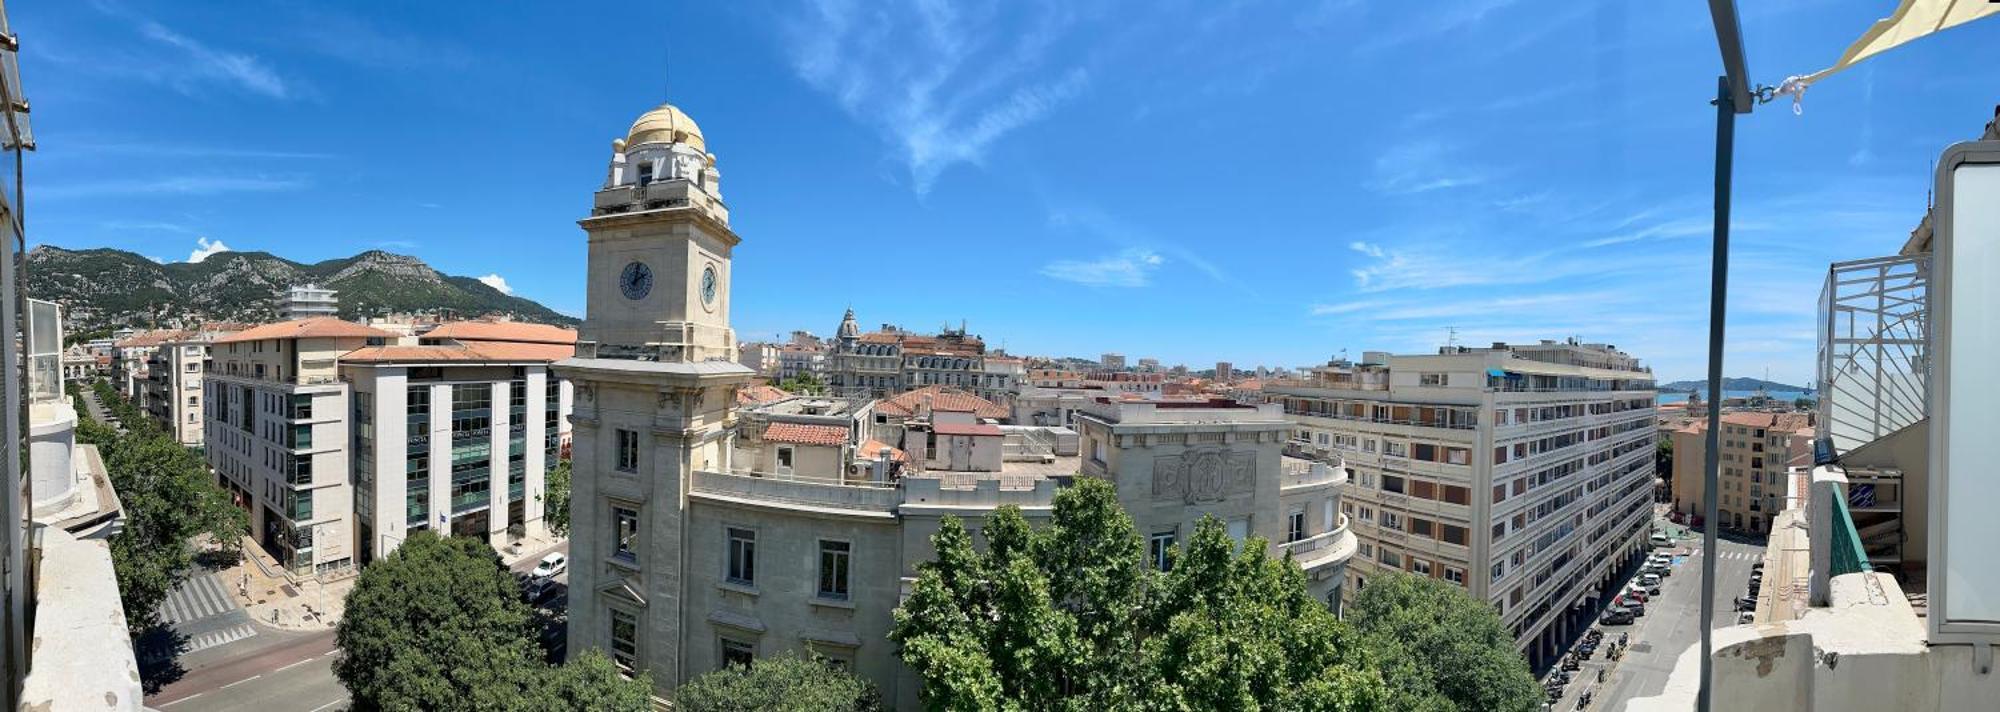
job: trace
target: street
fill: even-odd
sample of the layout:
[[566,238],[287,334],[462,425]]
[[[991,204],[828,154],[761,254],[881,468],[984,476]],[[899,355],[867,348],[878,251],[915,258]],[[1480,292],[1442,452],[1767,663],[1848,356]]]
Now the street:
[[[1663,579],[1660,593],[1646,601],[1646,614],[1630,625],[1592,625],[1605,633],[1604,641],[1590,660],[1585,660],[1554,710],[1578,710],[1578,699],[1584,689],[1596,688],[1589,710],[1620,710],[1629,700],[1661,693],[1680,653],[1699,642],[1702,543],[1697,533],[1673,546],[1656,550],[1677,553],[1671,574]],[[1719,558],[1716,567],[1714,626],[1720,628],[1735,625],[1734,598],[1744,594],[1751,566],[1763,556],[1763,545],[1718,538]],[[1623,634],[1629,635],[1629,647],[1618,661],[1608,660],[1609,645]],[[1605,683],[1597,684],[1598,670],[1605,670]]]
[[[212,712],[291,710],[319,712],[344,708],[348,693],[334,676],[332,665],[339,653],[333,630],[308,632],[279,630],[254,621],[220,589],[224,582],[201,570],[170,594],[161,614],[187,642],[177,658],[185,674],[146,698],[146,705],[157,710]],[[555,577],[556,588],[537,605],[536,614],[543,627],[543,643],[560,660],[564,636],[567,572]],[[568,551],[567,542],[526,557],[509,568],[523,581],[545,553]]]

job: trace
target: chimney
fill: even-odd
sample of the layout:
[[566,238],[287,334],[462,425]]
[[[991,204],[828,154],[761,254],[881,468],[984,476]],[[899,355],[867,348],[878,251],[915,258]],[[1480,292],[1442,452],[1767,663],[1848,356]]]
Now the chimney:
[[878,484],[887,484],[888,476],[892,461],[892,448],[885,446],[877,452],[877,461],[874,474],[874,482]]

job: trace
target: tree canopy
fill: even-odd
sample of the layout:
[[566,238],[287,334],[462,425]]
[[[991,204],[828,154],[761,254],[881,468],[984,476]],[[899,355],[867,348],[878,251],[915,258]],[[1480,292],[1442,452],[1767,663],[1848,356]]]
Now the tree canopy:
[[78,441],[97,446],[124,509],[124,528],[109,539],[112,556],[128,627],[135,635],[159,623],[158,610],[169,592],[187,577],[195,561],[190,539],[208,533],[225,552],[237,552],[248,529],[247,513],[232,504],[227,494],[215,483],[201,456],[173,439],[111,390],[108,384],[99,381],[93,386],[101,403],[127,423],[124,434],[89,418],[79,395],[74,400],[81,418],[78,427]]
[[559,537],[567,537],[570,529],[570,514],[572,467],[571,460],[566,458],[559,461],[557,465],[549,470],[545,477],[543,490],[544,502],[544,524],[550,532]]
[[1544,698],[1524,659],[1514,648],[1512,634],[1504,627],[1491,607],[1466,595],[1460,588],[1440,580],[1400,573],[1372,575],[1346,613],[1396,696],[1395,709],[1422,710],[1538,710]]
[[510,710],[641,709],[648,703],[648,684],[623,678],[602,655],[586,655],[570,665],[553,667],[543,664],[529,607],[521,600],[519,583],[485,542],[467,537],[442,538],[428,531],[418,531],[392,552],[365,567],[346,600],[345,612],[335,631],[342,654],[333,669],[350,693],[356,710]]
[[1185,545],[1172,552],[1170,572],[1159,573],[1146,564],[1142,540],[1107,482],[1086,478],[1057,495],[1050,525],[1035,530],[1015,507],[1002,508],[986,519],[983,554],[958,519],[946,517],[934,538],[937,559],[922,566],[912,594],[896,612],[892,639],[901,645],[901,657],[922,679],[924,706],[933,710],[1388,709],[1389,692],[1352,632],[1307,592],[1303,572],[1288,561],[1269,558],[1267,542],[1255,537],[1239,547],[1214,518],[1205,518]]
[[777,656],[755,659],[750,666],[731,666],[696,677],[676,689],[673,695],[676,710],[687,712],[866,712],[882,709],[877,692],[870,683],[850,673],[832,667],[822,660],[807,658],[788,651]]

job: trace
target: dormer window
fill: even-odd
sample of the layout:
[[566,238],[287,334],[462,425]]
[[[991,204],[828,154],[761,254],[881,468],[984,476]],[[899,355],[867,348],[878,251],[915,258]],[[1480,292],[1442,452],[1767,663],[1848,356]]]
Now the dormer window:
[[637,185],[645,185],[651,183],[653,178],[653,163],[649,161],[645,161],[638,164],[638,172]]

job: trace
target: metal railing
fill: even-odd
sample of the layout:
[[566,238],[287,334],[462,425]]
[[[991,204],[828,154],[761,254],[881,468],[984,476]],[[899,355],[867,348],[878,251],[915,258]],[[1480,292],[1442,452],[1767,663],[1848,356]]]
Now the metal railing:
[[1831,437],[1835,451],[1842,454],[1928,417],[1927,299],[1930,268],[1929,255],[1909,255],[1835,263],[1830,266],[1818,305],[1818,354],[1819,436]]
[[1830,574],[1834,576],[1869,571],[1868,555],[1863,545],[1857,528],[1851,516],[1845,496],[1831,497],[1833,515],[1830,522],[1831,541],[1827,543],[1831,548],[1831,559]]

